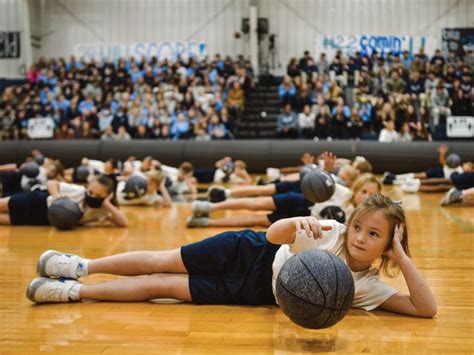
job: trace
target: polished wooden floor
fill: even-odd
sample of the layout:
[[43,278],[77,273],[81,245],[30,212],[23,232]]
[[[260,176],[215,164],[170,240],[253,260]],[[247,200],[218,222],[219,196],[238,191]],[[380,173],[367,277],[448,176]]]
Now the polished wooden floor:
[[[37,257],[46,249],[55,249],[79,254],[91,258],[134,250],[148,250],[174,248],[214,234],[225,229],[207,229],[187,230],[184,226],[186,217],[190,214],[190,203],[177,203],[171,209],[148,208],[124,208],[131,222],[130,229],[104,228],[92,228],[66,232],[40,227],[0,227],[0,353],[17,352],[27,354],[45,351],[63,353],[67,352],[88,353],[148,353],[231,354],[250,353],[254,354],[316,352],[363,353],[474,354],[474,209],[466,207],[439,208],[440,194],[403,194],[396,189],[386,192],[394,198],[401,199],[408,215],[412,256],[424,276],[430,284],[438,302],[438,315],[433,319],[418,319],[379,311],[369,312],[354,309],[337,325],[329,329],[316,331],[306,330],[292,324],[277,307],[200,306],[188,304],[118,303],[84,303],[34,306],[25,298],[25,287],[34,276]],[[94,276],[84,280],[90,282],[111,278],[104,275]],[[405,290],[404,280],[396,279],[389,282]]]

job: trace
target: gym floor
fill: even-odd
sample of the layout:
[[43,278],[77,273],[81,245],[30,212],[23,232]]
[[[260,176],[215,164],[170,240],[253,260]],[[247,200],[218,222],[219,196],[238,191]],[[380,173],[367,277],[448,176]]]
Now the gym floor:
[[[277,307],[215,306],[200,306],[188,304],[122,303],[84,303],[34,306],[25,296],[26,287],[34,276],[37,258],[46,248],[79,254],[91,258],[135,250],[155,250],[176,248],[231,228],[185,229],[185,220],[191,213],[190,203],[177,203],[168,209],[138,207],[124,208],[130,220],[130,229],[106,228],[86,228],[65,232],[45,227],[0,227],[0,353],[15,352],[28,354],[45,351],[65,353],[178,353],[202,354],[217,353],[241,353],[264,354],[304,352],[377,353],[435,353],[472,354],[474,350],[474,215],[472,207],[457,207],[441,208],[438,203],[443,194],[403,194],[396,188],[384,191],[393,198],[402,200],[409,220],[410,246],[413,259],[432,289],[438,302],[438,315],[433,319],[419,319],[380,311],[368,312],[352,309],[342,321],[331,328],[317,331],[303,329],[291,323]],[[109,279],[114,276],[94,275],[83,280],[87,283]],[[402,290],[407,290],[401,277],[387,282]]]

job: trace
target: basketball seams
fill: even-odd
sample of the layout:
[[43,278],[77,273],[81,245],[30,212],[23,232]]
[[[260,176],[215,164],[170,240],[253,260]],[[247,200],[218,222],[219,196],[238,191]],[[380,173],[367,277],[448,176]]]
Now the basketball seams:
[[320,289],[324,299],[324,308],[326,305],[326,295],[323,288],[311,271],[310,269],[301,258],[297,256],[297,259],[306,269],[316,283]]

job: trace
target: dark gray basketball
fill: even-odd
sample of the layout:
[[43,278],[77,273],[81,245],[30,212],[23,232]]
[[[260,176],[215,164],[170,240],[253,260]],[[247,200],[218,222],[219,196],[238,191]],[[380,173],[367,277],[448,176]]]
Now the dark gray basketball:
[[30,178],[34,178],[38,176],[40,171],[39,169],[39,165],[35,162],[27,162],[21,169],[21,173],[27,177]]
[[333,194],[335,190],[335,183],[331,176],[323,170],[317,169],[313,169],[305,174],[303,179],[301,181],[301,190],[305,198],[309,201],[313,203],[320,203],[325,201],[329,199]]
[[234,163],[232,162],[226,162],[222,167],[223,172],[227,175],[230,175],[234,170]]
[[132,176],[126,181],[123,193],[125,194],[124,198],[129,199],[139,198],[145,195],[147,191],[148,187],[148,183],[146,179],[140,176]]
[[340,258],[326,251],[313,249],[304,251],[293,256],[285,262],[278,275],[276,283],[276,298],[281,309],[293,322],[303,327],[313,329],[327,328],[335,324],[345,316],[351,307],[355,290],[353,278],[349,269]]
[[90,173],[90,172],[89,168],[85,165],[78,165],[74,170],[73,174],[73,178],[74,182],[82,183],[86,183],[88,181],[88,177]]
[[307,173],[316,169],[319,169],[319,167],[314,164],[308,164],[306,165],[305,165],[301,168],[299,173],[300,177],[300,181],[302,181],[304,177]]
[[65,230],[70,229],[79,224],[79,222],[83,216],[83,213],[80,209],[79,205],[74,201],[68,198],[61,198],[54,201],[48,209],[48,217],[50,224],[61,230]]
[[448,155],[446,159],[446,165],[450,168],[454,169],[461,165],[461,158],[458,154],[452,153]]

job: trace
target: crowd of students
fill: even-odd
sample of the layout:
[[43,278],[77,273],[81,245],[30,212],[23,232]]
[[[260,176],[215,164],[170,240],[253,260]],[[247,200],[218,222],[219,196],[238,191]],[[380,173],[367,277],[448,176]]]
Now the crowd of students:
[[295,137],[322,139],[361,138],[370,135],[382,142],[422,140],[430,141],[438,128],[445,129],[447,116],[472,116],[474,101],[473,87],[474,53],[469,51],[465,58],[456,57],[453,51],[446,56],[437,49],[431,58],[422,49],[412,57],[409,52],[380,54],[375,51],[369,55],[359,52],[352,55],[346,55],[339,51],[332,59],[328,59],[325,53],[321,53],[318,60],[314,59],[310,52],[306,51],[301,59],[292,58],[287,67],[287,72],[278,89],[279,96],[283,110],[278,119],[277,135],[284,138]]
[[157,139],[191,139],[204,140],[232,138],[233,124],[244,108],[245,94],[253,85],[253,70],[249,61],[240,56],[234,59],[217,55],[212,58],[183,60],[179,58],[175,61],[140,58],[129,58],[116,61],[77,60],[74,56],[69,59],[41,59],[28,70],[26,83],[7,87],[2,94],[0,102],[0,139],[28,139],[28,119],[40,117],[53,119],[55,125],[54,138],[63,139],[84,139],[99,138],[104,140]]

